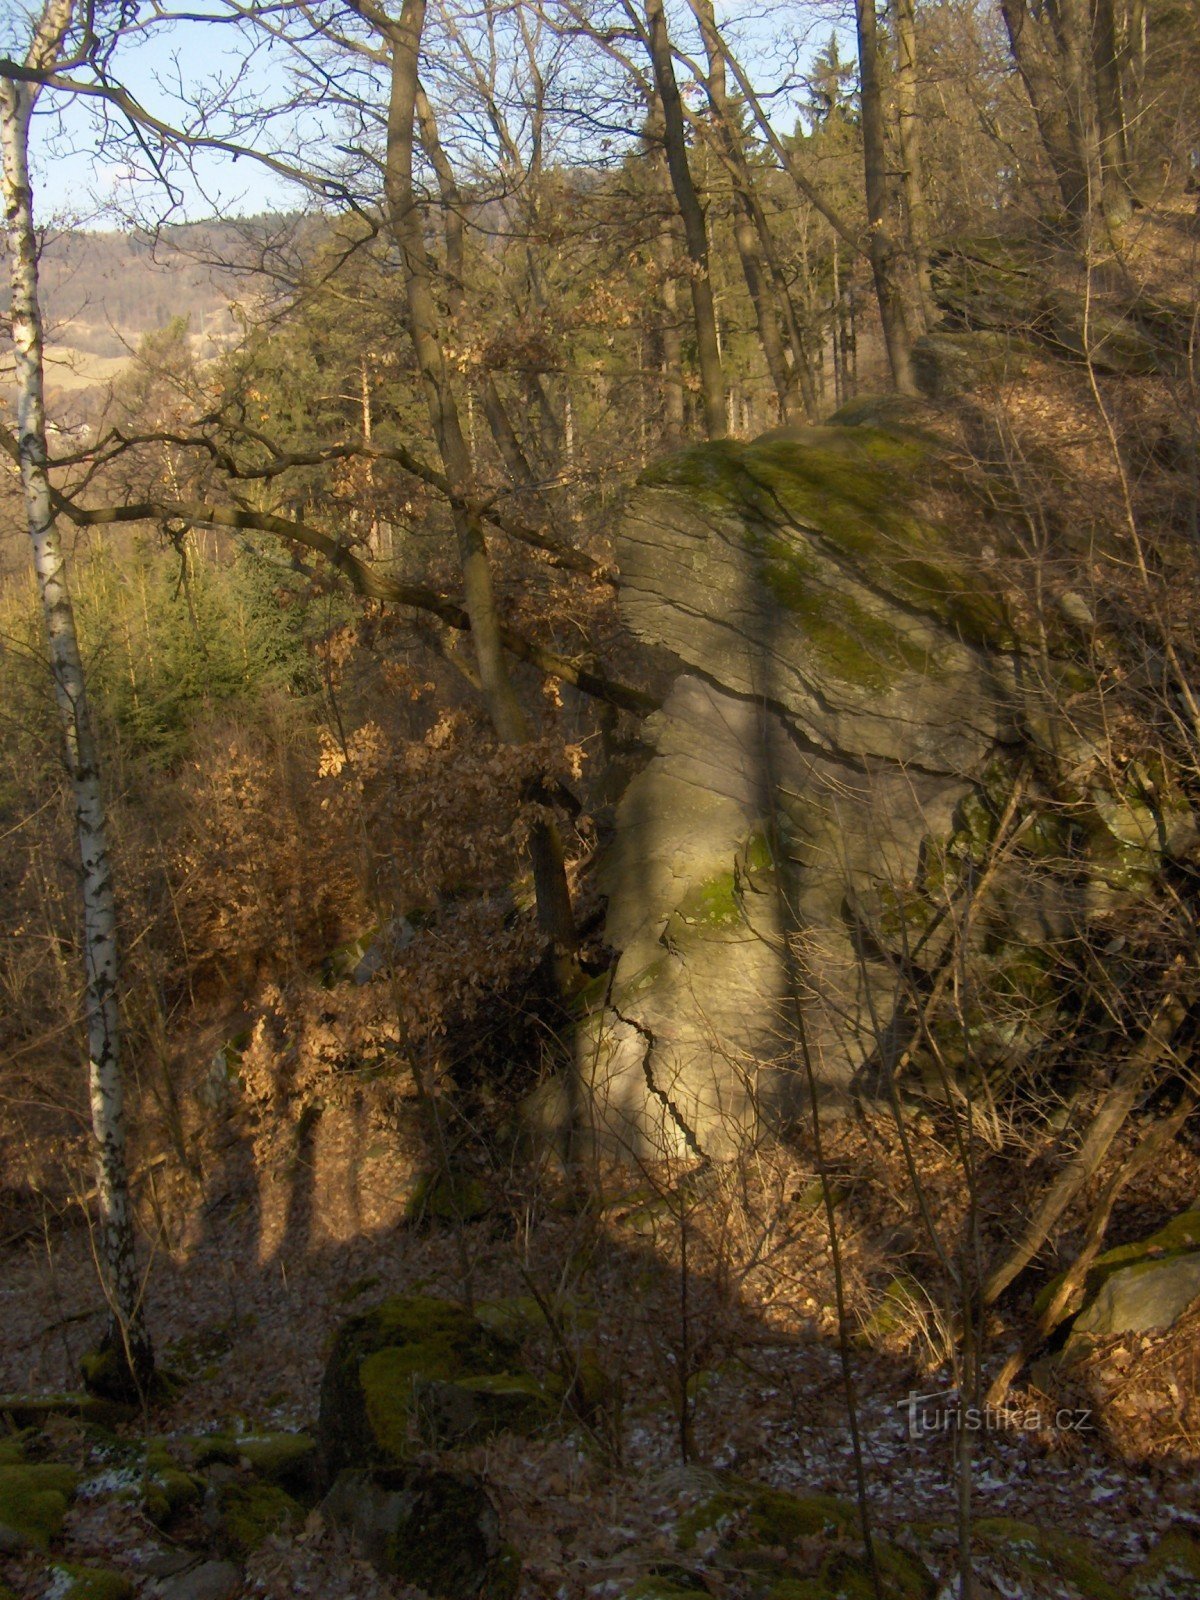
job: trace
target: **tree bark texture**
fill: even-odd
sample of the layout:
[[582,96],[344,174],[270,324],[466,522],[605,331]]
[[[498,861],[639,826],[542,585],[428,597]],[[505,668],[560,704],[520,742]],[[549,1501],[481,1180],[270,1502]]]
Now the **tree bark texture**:
[[860,76],[861,117],[868,226],[868,251],[892,378],[898,391],[908,395],[916,392],[911,363],[912,334],[905,315],[901,255],[892,236],[889,220],[891,192],[887,160],[879,31],[875,0],[855,0]]
[[914,0],[892,0],[896,54],[895,91],[898,142],[902,167],[902,187],[911,269],[916,287],[916,300],[922,325],[926,330],[932,321],[935,309],[930,277],[928,208],[926,200],[921,139],[921,115],[918,96],[918,46]]

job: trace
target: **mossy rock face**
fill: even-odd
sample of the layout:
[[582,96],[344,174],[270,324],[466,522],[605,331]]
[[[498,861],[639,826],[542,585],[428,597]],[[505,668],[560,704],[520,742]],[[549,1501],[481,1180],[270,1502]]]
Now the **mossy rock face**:
[[130,1600],[134,1593],[134,1584],[128,1576],[114,1569],[63,1564],[52,1568],[50,1585],[45,1600]]
[[915,342],[912,353],[914,375],[921,392],[934,399],[944,400],[1021,374],[1029,363],[1031,348],[1027,341],[1004,333],[984,330],[972,332],[939,331],[924,335]]
[[1016,1579],[1037,1591],[1051,1585],[1086,1600],[1120,1600],[1120,1587],[1108,1576],[1108,1562],[1103,1552],[1087,1538],[1015,1519],[1003,1518],[980,1518],[973,1523],[973,1536],[981,1558],[998,1566],[1009,1581]]
[[0,1466],[0,1552],[17,1553],[28,1550],[46,1550],[60,1532],[67,1509],[78,1485],[78,1475],[69,1466],[46,1463],[24,1463]]
[[1172,1531],[1164,1535],[1144,1561],[1128,1575],[1124,1588],[1125,1600],[1200,1600],[1200,1541],[1180,1531]]
[[502,1537],[498,1515],[483,1485],[473,1476],[408,1468],[341,1472],[321,1508],[328,1522],[350,1531],[359,1550],[381,1572],[422,1589],[441,1600],[511,1600],[519,1583],[520,1561]]
[[220,1494],[221,1528],[226,1542],[234,1553],[245,1555],[256,1549],[269,1535],[285,1532],[300,1525],[305,1514],[301,1505],[277,1485],[253,1481],[246,1483],[234,1483],[224,1486]]
[[317,1439],[327,1471],[366,1465],[397,1466],[405,1463],[419,1444],[456,1444],[507,1429],[526,1431],[549,1419],[551,1403],[535,1380],[519,1366],[515,1344],[455,1304],[429,1297],[409,1296],[390,1300],[348,1321],[336,1336],[322,1383]]

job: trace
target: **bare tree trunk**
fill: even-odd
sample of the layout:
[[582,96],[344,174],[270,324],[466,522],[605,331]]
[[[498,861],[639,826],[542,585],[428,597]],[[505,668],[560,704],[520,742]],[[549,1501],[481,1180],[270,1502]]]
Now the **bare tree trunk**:
[[881,60],[875,0],[855,0],[858,44],[865,189],[869,232],[868,247],[886,348],[895,386],[902,394],[916,393],[911,363],[911,332],[906,321],[901,274],[900,254],[891,235],[888,218],[890,185],[888,175],[880,64]]
[[928,209],[925,192],[921,137],[921,117],[918,96],[918,52],[914,0],[891,0],[896,44],[895,90],[898,137],[902,167],[902,184],[910,261],[916,287],[920,318],[924,328],[929,327],[934,311],[934,301],[930,277]]
[[1028,0],[1000,0],[1000,6],[1013,57],[1031,103],[1042,143],[1054,174],[1067,216],[1074,225],[1080,226],[1085,222],[1090,206],[1090,173],[1080,151],[1053,60],[1030,12]]
[[[423,146],[435,174],[443,213],[443,232],[446,254],[447,302],[451,318],[461,326],[465,318],[465,248],[462,199],[452,166],[441,142],[433,109],[423,89],[418,86],[415,106]],[[535,478],[497,387],[493,373],[485,369],[480,376],[479,385],[485,416],[502,463],[514,487],[526,489],[533,485]]]
[[759,339],[767,369],[778,398],[781,422],[793,421],[798,413],[795,375],[789,369],[780,330],[778,310],[771,295],[773,285],[765,266],[761,223],[766,224],[758,208],[734,112],[729,103],[724,48],[716,22],[713,0],[689,0],[703,37],[708,67],[706,88],[714,119],[720,155],[732,181],[734,208],[734,238],[755,316]]
[[1133,193],[1130,182],[1129,148],[1121,68],[1121,54],[1114,0],[1094,0],[1092,49],[1104,213],[1109,222],[1118,225],[1128,220],[1133,210]]
[[725,387],[718,341],[705,218],[688,162],[684,113],[675,74],[662,0],[646,0],[647,39],[661,112],[665,154],[691,265],[691,290],[696,327],[698,359],[707,435],[711,438],[721,437],[726,431]]
[[[414,183],[414,133],[419,91],[419,60],[427,0],[404,0],[399,19],[387,25],[386,36],[391,55],[385,181],[389,225],[403,261],[410,333],[425,394],[431,426],[441,454],[449,489],[464,595],[484,699],[498,739],[516,745],[528,741],[531,732],[507,669],[482,521],[474,505],[474,467],[463,433],[442,345],[418,198]],[[557,957],[569,962],[578,943],[559,834],[551,822],[538,822],[531,831],[530,846],[540,924]]]
[[[3,192],[11,271],[11,333],[16,373],[19,456],[25,511],[44,619],[50,664],[74,805],[80,858],[90,1105],[95,1147],[101,1234],[100,1262],[110,1317],[96,1374],[110,1392],[144,1396],[154,1376],[153,1350],[144,1319],[128,1179],[120,1054],[119,967],[116,907],[98,755],[49,479],[43,376],[43,333],[39,298],[37,248],[28,165],[28,130],[37,92],[35,85],[0,79],[0,138],[3,148]],[[25,65],[42,70],[52,69],[71,19],[72,0],[47,0]]]

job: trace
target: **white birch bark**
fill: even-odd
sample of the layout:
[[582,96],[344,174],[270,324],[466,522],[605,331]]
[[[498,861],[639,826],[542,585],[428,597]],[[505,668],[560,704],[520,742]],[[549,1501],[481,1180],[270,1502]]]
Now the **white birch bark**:
[[[3,197],[11,277],[11,328],[16,375],[18,431],[24,504],[45,624],[48,652],[74,802],[81,869],[82,920],[91,1115],[95,1142],[101,1234],[101,1262],[112,1319],[104,1347],[120,1358],[140,1387],[152,1374],[152,1353],[144,1322],[128,1181],[120,1064],[119,971],[115,900],[98,758],[49,477],[43,377],[43,335],[38,288],[38,258],[28,160],[28,133],[38,85],[0,78],[0,138],[3,160]],[[31,71],[52,70],[71,20],[72,0],[46,0],[25,65]]]

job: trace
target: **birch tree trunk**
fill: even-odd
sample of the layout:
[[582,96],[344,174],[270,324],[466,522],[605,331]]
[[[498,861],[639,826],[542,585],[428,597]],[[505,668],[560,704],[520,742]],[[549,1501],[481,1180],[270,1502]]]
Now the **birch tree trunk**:
[[[100,1263],[111,1317],[102,1350],[105,1389],[144,1395],[153,1377],[153,1352],[144,1319],[128,1181],[120,1056],[119,970],[115,899],[98,756],[49,479],[43,374],[43,335],[38,288],[38,261],[28,160],[28,127],[38,91],[36,83],[0,79],[0,138],[3,160],[3,195],[11,276],[11,328],[16,377],[19,453],[25,512],[44,617],[48,652],[76,818],[80,865],[90,1107],[95,1145],[101,1236]],[[72,0],[48,0],[39,20],[25,66],[34,71],[52,70],[71,20]]]

